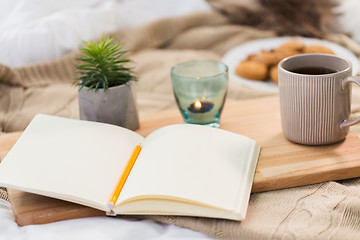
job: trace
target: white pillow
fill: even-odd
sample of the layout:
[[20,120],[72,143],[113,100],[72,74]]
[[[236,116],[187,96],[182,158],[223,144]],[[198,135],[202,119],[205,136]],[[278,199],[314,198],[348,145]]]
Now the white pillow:
[[3,0],[0,10],[0,63],[8,65],[13,67],[50,60],[60,56],[69,51],[76,49],[82,44],[82,40],[89,40],[98,37],[104,32],[114,31],[119,29],[138,25],[161,18],[193,12],[211,10],[210,6],[203,0],[183,0],[180,2],[176,0],[125,0],[121,1],[111,0],[63,0],[59,1],[39,0]]
[[360,1],[358,0],[340,0],[342,1],[338,1],[339,5],[335,10],[335,12],[340,14],[339,17],[339,21],[340,25],[344,31],[350,34],[353,40],[360,44],[360,17],[359,13],[360,9]]

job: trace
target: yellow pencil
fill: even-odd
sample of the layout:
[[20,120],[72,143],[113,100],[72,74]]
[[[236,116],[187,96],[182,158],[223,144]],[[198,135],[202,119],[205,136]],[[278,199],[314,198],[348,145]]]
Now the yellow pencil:
[[114,207],[122,189],[129,175],[138,156],[141,150],[141,146],[139,145],[137,145],[134,150],[124,170],[114,191],[109,200],[108,204],[109,208],[110,208]]

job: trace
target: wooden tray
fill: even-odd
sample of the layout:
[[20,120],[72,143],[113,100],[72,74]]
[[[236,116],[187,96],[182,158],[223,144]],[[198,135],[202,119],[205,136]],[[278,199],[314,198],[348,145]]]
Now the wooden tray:
[[[354,133],[350,132],[345,140],[336,144],[324,146],[306,146],[293,143],[289,141],[282,135],[279,108],[279,97],[267,97],[226,103],[221,120],[221,128],[253,138],[260,144],[262,148],[255,175],[252,192],[259,192],[305,185],[333,180],[352,178],[360,176],[360,140]],[[104,215],[104,213],[93,209],[63,201],[9,189],[10,200],[16,221],[20,225],[39,224],[82,217]],[[144,136],[163,126],[183,122],[179,111],[174,110],[140,117],[141,128],[137,132]],[[22,133],[18,133],[6,134],[0,137],[0,153],[2,159]]]

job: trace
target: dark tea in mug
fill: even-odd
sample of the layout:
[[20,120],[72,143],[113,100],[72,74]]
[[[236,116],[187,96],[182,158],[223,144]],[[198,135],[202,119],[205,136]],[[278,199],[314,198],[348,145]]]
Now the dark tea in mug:
[[296,68],[292,70],[291,71],[291,72],[299,74],[312,75],[318,75],[329,74],[336,73],[337,71],[330,68],[324,67],[315,67],[309,66],[311,67],[304,67]]

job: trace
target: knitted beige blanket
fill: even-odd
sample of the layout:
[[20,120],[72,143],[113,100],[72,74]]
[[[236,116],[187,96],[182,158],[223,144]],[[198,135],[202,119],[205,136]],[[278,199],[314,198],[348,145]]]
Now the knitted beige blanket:
[[[218,238],[243,239],[360,239],[360,179],[353,179],[340,182],[331,182],[289,189],[252,194],[246,219],[241,222],[204,218],[159,216],[145,217],[158,221],[194,229]],[[231,25],[225,17],[216,13],[202,13],[163,20],[132,29],[128,29],[110,34],[119,41],[126,41],[125,47],[132,52],[127,56],[133,60],[134,70],[138,77],[136,88],[140,117],[147,113],[176,108],[170,81],[170,68],[177,63],[189,60],[208,59],[221,60],[222,55],[233,47],[250,40],[276,36],[273,31],[260,31],[254,28],[237,25]],[[79,52],[73,52],[55,61],[13,69],[0,65],[0,128],[3,133],[24,130],[36,113],[44,113],[73,118],[79,118],[77,95],[77,90],[72,85],[74,74],[74,58]],[[269,95],[268,93],[246,88],[230,80],[228,99],[243,99]],[[327,35],[326,39],[346,47],[360,57],[360,47],[345,35]],[[354,86],[353,93],[352,117],[360,115],[360,90]],[[360,127],[353,127],[352,130],[360,133]]]

